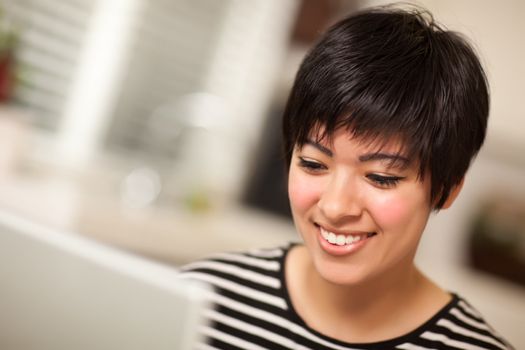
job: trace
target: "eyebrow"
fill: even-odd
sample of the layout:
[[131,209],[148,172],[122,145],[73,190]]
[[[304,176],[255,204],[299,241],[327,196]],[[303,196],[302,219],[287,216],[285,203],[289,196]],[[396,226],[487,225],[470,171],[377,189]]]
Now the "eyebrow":
[[[410,160],[406,157],[399,154],[391,153],[375,152],[361,155],[358,158],[360,162],[383,161],[388,161],[390,167],[396,167],[405,168],[410,164]],[[328,148],[312,140],[308,140],[304,143],[312,146],[328,156],[333,158],[333,152]]]
[[333,157],[333,153],[329,148],[325,147],[318,143],[311,140],[308,140],[304,143],[312,146],[330,157]]
[[372,153],[360,155],[358,159],[362,162],[375,161],[388,161],[389,167],[393,167],[406,168],[410,163],[409,159],[401,155],[397,154],[385,153],[378,152],[376,153]]

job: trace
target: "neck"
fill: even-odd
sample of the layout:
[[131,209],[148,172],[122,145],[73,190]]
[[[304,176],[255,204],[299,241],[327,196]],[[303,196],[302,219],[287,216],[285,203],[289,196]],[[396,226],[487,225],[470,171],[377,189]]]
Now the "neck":
[[307,284],[312,286],[311,292],[316,295],[318,300],[323,300],[323,307],[330,309],[330,313],[334,312],[348,318],[358,319],[375,318],[376,313],[385,319],[385,314],[394,314],[397,310],[416,298],[425,285],[426,280],[411,261],[396,269],[398,271],[389,271],[380,276],[372,278],[357,284],[347,285],[334,284],[320,276],[314,268],[309,269],[309,273],[306,277]]
[[295,254],[297,261],[303,261],[288,270],[288,274],[293,284],[290,289],[292,301],[297,310],[306,323],[325,334],[334,338],[350,342],[369,342],[389,339],[409,332],[427,320],[449,301],[451,297],[430,281],[416,268],[411,259],[394,270],[385,272],[381,275],[356,284],[344,285],[331,283],[318,274],[304,249],[301,254]]

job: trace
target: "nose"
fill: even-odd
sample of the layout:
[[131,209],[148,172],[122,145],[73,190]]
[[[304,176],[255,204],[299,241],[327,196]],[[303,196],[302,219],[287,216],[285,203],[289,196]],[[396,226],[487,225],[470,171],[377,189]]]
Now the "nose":
[[340,177],[335,177],[328,183],[320,197],[317,205],[324,217],[334,223],[338,222],[345,219],[361,217],[363,211],[362,198],[356,180],[348,176],[338,176]]

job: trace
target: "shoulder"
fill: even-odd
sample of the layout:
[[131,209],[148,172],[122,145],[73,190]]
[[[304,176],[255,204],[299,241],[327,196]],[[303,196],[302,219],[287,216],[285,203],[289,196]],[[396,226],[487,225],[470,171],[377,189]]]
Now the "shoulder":
[[212,285],[217,290],[223,295],[225,292],[243,294],[247,294],[251,291],[265,291],[274,295],[281,286],[282,263],[289,246],[276,247],[278,248],[252,250],[247,252],[222,253],[213,255],[207,258],[190,263],[180,268],[180,277],[199,280]]
[[420,337],[425,340],[431,342],[435,342],[452,347],[484,349],[514,349],[503,338],[498,332],[487,323],[478,310],[463,298],[454,294],[452,301],[431,320],[423,328]]
[[240,253],[225,253],[213,255],[208,258],[194,262],[182,267],[180,275],[183,278],[202,281],[212,286],[214,290],[210,295],[213,309],[206,313],[206,327],[202,327],[201,332],[208,345],[217,348],[243,348],[253,348],[255,343],[265,348],[274,348],[283,341],[287,341],[288,331],[290,324],[287,320],[287,303],[283,292],[282,269],[282,263],[289,247],[280,247],[272,249],[263,249]]
[[186,276],[190,274],[200,273],[207,274],[215,274],[223,272],[231,272],[236,276],[236,272],[247,271],[258,271],[264,274],[278,271],[281,267],[281,261],[288,249],[287,245],[281,247],[262,249],[256,249],[245,252],[236,252],[218,253],[203,259],[195,261],[181,267],[180,270],[181,276]]

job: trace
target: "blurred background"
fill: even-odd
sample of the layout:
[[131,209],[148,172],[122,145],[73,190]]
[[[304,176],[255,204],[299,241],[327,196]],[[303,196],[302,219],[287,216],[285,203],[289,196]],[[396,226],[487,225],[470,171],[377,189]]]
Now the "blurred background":
[[[384,1],[346,0],[42,0],[0,0],[0,209],[14,212],[39,223],[85,236],[150,258],[177,266],[215,252],[267,247],[297,239],[291,220],[286,196],[284,168],[280,153],[280,118],[295,73],[304,54],[326,27],[341,17],[367,6],[388,3]],[[488,74],[493,98],[487,143],[470,170],[463,191],[453,208],[432,217],[417,258],[421,268],[449,289],[467,297],[517,348],[525,348],[525,108],[521,100],[525,78],[525,21],[525,2],[518,0],[428,0],[415,2],[431,10],[438,21],[472,39]]]

